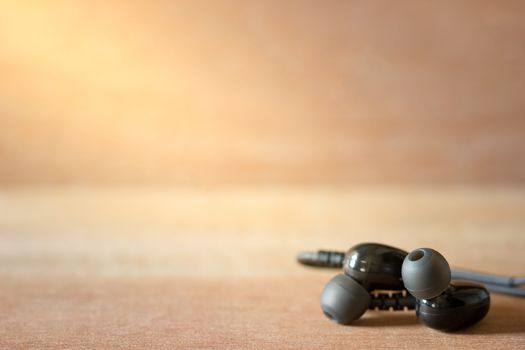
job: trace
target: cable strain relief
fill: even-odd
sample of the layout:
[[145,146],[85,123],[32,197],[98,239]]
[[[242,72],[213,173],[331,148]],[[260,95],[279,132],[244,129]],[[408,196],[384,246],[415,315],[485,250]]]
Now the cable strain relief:
[[371,293],[372,300],[369,306],[369,309],[374,310],[395,310],[393,311],[410,310],[415,309],[416,299],[411,295],[405,291],[393,292],[382,291],[380,292],[375,292]]

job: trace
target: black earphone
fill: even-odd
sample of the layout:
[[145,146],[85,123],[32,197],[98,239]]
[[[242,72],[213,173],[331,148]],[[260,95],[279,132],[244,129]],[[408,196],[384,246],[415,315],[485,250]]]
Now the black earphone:
[[[415,309],[417,318],[424,324],[432,328],[444,331],[453,331],[467,327],[481,320],[488,312],[490,305],[490,296],[489,291],[525,297],[525,289],[515,287],[525,283],[525,277],[512,277],[496,276],[459,270],[451,270],[448,263],[441,254],[431,248],[421,248],[408,253],[400,249],[378,243],[363,243],[350,248],[346,253],[330,251],[306,252],[300,253],[297,258],[300,263],[311,266],[324,267],[343,267],[343,273],[335,276],[325,286],[321,294],[321,307],[324,314],[335,323],[346,324],[358,319],[369,309],[394,310]],[[462,282],[456,281],[451,283],[451,278],[466,280]],[[485,286],[473,282],[482,282]]]
[[480,285],[469,282],[451,284],[451,271],[448,263],[440,253],[430,248],[422,248],[412,251],[405,259],[402,266],[402,274],[403,282],[408,292],[416,298],[416,316],[423,323],[431,328],[446,331],[452,331],[467,327],[481,320],[488,313],[490,305],[490,295],[486,288]]
[[[360,244],[350,249],[345,256],[342,264],[344,272],[335,276],[327,283],[321,295],[321,307],[325,315],[336,323],[347,324],[361,317],[368,308],[373,307],[372,300],[386,300],[369,293],[376,290],[404,291],[404,287],[401,276],[401,267],[407,252],[389,246],[378,244]],[[403,302],[399,303],[411,308],[416,304],[413,298],[407,299],[403,294],[397,294]]]

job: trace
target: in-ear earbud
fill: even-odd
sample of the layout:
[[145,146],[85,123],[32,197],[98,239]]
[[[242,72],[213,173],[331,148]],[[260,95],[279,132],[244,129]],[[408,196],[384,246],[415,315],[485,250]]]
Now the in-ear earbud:
[[[381,298],[375,298],[369,294],[374,290],[389,290],[399,291],[405,289],[401,277],[401,269],[406,252],[396,248],[385,245],[372,243],[364,243],[352,247],[345,255],[343,263],[343,273],[336,276],[327,283],[321,295],[321,307],[325,315],[334,322],[342,324],[347,324],[361,317],[371,306],[382,309],[386,302],[381,303]],[[393,309],[402,309],[406,306],[413,306],[414,302],[410,296],[404,297],[398,295],[394,298],[390,298],[388,302]]]
[[418,299],[427,299],[432,298],[440,294],[449,286],[451,279],[451,273],[449,265],[445,258],[438,252],[429,248],[421,248],[413,251],[407,255],[402,266],[402,276],[404,285],[408,292]]
[[321,307],[325,315],[331,320],[337,323],[343,324],[347,324],[361,317],[367,310],[371,302],[372,298],[367,290],[355,280],[350,277],[343,274],[338,274],[327,283],[321,295]]
[[413,251],[405,257],[402,267],[402,276],[405,287],[416,299],[416,315],[421,322],[432,328],[447,331],[457,330],[471,325],[481,320],[488,312],[490,305],[490,296],[488,292],[483,286],[471,283],[456,283],[450,284],[451,274],[449,264],[441,254],[431,248],[421,248]]

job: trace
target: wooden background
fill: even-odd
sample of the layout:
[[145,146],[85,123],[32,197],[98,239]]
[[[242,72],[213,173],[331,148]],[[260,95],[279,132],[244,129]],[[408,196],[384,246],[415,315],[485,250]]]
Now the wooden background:
[[344,249],[359,242],[377,241],[411,250],[423,246],[433,247],[446,256],[451,265],[493,273],[522,274],[525,263],[523,231],[525,224],[525,190],[521,188],[496,189],[436,188],[411,189],[377,188],[305,188],[272,186],[264,189],[247,188],[179,189],[155,188],[19,188],[0,191],[0,348],[147,349],[241,349],[422,348],[475,348],[522,349],[525,339],[525,301],[493,294],[491,308],[486,318],[474,327],[455,334],[439,333],[418,323],[413,312],[367,312],[362,320],[349,326],[339,326],[329,322],[319,308],[319,296],[324,285],[338,271],[318,271],[299,266],[294,259],[298,250],[324,248]]
[[522,348],[525,343],[525,301],[493,294],[491,311],[482,323],[456,334],[445,334],[422,327],[411,312],[369,312],[359,322],[347,327],[332,325],[319,310],[319,293],[335,271],[317,271],[296,265],[294,258],[299,249],[344,249],[363,241],[377,241],[410,250],[424,245],[441,251],[453,266],[516,276],[525,272],[525,94],[525,3],[521,1],[148,1],[8,1],[0,1],[0,349],[179,348],[183,349],[476,348]]
[[525,182],[525,93],[525,25],[522,19],[525,5],[522,1],[403,1],[392,4],[388,1],[220,1],[85,1],[75,2],[1,1],[0,10],[0,181],[7,183],[173,183],[177,184],[344,183],[491,183]]

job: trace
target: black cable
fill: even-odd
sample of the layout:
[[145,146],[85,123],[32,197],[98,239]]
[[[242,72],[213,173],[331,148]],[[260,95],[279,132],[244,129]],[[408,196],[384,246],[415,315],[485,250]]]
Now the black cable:
[[479,282],[485,284],[499,285],[504,286],[515,287],[520,285],[525,284],[525,277],[513,277],[494,275],[483,273],[474,272],[457,269],[452,269],[451,271],[453,279],[461,279]]
[[517,287],[513,287],[498,285],[483,283],[484,286],[491,292],[513,296],[520,297],[525,297],[525,289]]
[[415,309],[416,300],[413,296],[404,292],[394,292],[390,293],[380,292],[375,293],[371,293],[372,300],[369,306],[369,309],[374,310],[392,310],[396,311],[401,310],[410,310]]

